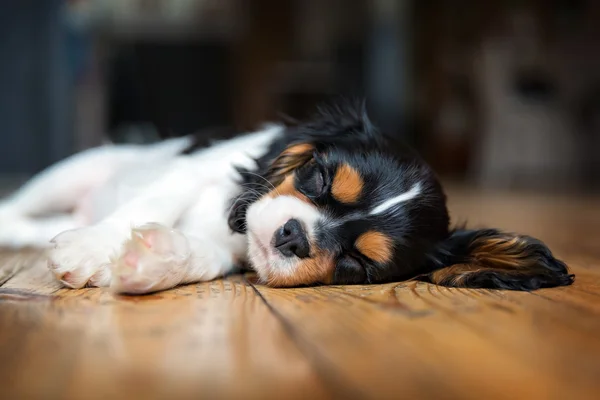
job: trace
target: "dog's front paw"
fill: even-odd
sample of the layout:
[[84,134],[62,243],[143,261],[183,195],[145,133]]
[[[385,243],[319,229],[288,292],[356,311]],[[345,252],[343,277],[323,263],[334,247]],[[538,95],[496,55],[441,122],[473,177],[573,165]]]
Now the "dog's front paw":
[[189,243],[185,236],[176,230],[157,224],[148,224],[132,230],[131,237],[123,244],[120,255],[112,262],[112,277],[110,285],[111,289],[117,293],[140,294],[171,288],[179,284],[185,276],[187,264],[191,256]]
[[49,252],[48,267],[58,280],[68,287],[77,289],[86,286],[104,287],[110,284],[111,277],[110,260],[123,241],[118,231],[109,226],[98,225],[89,227],[66,231],[55,237],[51,242],[53,246]]

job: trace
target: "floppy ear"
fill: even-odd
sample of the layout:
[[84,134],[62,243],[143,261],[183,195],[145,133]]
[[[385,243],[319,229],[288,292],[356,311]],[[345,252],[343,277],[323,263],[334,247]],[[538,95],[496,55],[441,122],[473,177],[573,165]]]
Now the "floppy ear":
[[456,230],[444,241],[438,244],[433,259],[437,269],[427,275],[425,280],[444,286],[470,288],[487,288],[517,290],[534,290],[540,288],[570,285],[574,279],[563,262],[555,258],[546,245],[539,240],[528,236],[506,233],[491,229],[486,230]]
[[315,149],[314,145],[307,143],[297,143],[289,146],[272,162],[267,171],[266,176],[270,183],[276,186],[284,180],[286,176],[294,170],[304,165],[313,158],[313,156]]

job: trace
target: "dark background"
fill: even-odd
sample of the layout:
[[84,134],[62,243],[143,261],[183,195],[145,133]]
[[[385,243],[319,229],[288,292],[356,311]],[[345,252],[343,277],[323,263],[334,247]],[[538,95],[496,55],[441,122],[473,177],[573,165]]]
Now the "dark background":
[[144,142],[209,128],[231,126],[241,130],[257,129],[262,122],[286,116],[303,119],[319,101],[340,95],[366,97],[371,116],[380,127],[403,138],[417,148],[443,178],[475,186],[542,191],[596,191],[600,186],[600,63],[598,57],[600,3],[590,0],[473,1],[469,0],[161,0],[43,0],[5,0],[0,8],[0,176],[9,179],[26,177],[79,150],[102,144],[103,140]]

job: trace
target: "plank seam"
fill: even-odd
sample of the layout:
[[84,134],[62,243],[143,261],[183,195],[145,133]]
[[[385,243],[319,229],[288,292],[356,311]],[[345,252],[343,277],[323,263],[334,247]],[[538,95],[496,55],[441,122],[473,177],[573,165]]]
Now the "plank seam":
[[342,377],[340,373],[331,373],[336,369],[324,358],[319,356],[319,351],[312,346],[308,341],[300,337],[292,323],[285,318],[276,308],[272,306],[257,288],[244,275],[243,279],[252,289],[273,315],[280,323],[285,331],[301,353],[307,360],[317,373],[317,378],[322,381],[329,392],[332,392],[335,398],[352,399],[358,399],[367,398],[366,394],[360,392],[362,391],[355,387],[350,387],[349,382]]

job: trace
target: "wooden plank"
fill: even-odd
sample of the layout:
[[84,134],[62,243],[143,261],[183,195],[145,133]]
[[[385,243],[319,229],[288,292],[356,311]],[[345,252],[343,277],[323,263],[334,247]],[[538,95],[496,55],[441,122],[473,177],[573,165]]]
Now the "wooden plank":
[[16,277],[36,264],[39,258],[40,250],[30,249],[28,250],[16,251],[8,249],[0,249],[0,287],[6,284],[10,280]]
[[327,398],[331,395],[311,366],[253,290],[234,276],[227,280],[183,287],[156,295],[137,297],[116,297],[102,289],[62,290],[55,296],[41,296],[4,288],[0,289],[0,373],[1,398],[62,398],[66,399],[135,398],[160,399],[173,398],[278,398],[285,389],[286,398]]
[[534,293],[448,289],[422,283],[410,282],[368,286],[338,286],[273,290],[256,284],[256,292],[239,277],[180,288],[151,296],[121,297],[100,289],[63,290],[46,269],[43,252],[0,252],[0,398],[308,398],[514,398],[575,399],[596,398],[600,390],[600,342],[597,338],[600,327],[600,250],[596,247],[600,236],[600,209],[589,199],[459,192],[449,194],[452,215],[456,220],[467,219],[472,226],[492,226],[534,235],[547,242],[555,253],[566,260],[578,277],[572,287],[541,290]]
[[4,289],[13,289],[30,293],[52,295],[63,288],[61,284],[54,278],[47,268],[46,264],[47,260],[45,250],[32,250],[13,252],[6,252],[0,259],[0,271],[14,271],[14,273],[6,273],[8,279],[0,286]]
[[257,289],[270,305],[291,328],[297,341],[315,356],[320,368],[338,371],[338,380],[352,383],[354,390],[372,398],[395,398],[400,393],[408,398],[438,397],[445,398],[593,398],[600,388],[597,378],[600,368],[600,345],[595,334],[600,328],[600,322],[591,315],[571,315],[571,311],[554,305],[548,300],[533,294],[447,289],[423,283],[366,286],[290,289],[271,289],[258,285]]
[[557,290],[546,290],[537,292],[536,295],[540,296],[547,299],[567,305],[573,308],[580,308],[596,314],[596,318],[600,318],[600,276],[597,269],[593,270],[584,270],[571,266],[571,270],[576,274],[576,279],[574,285],[566,290],[565,289]]

